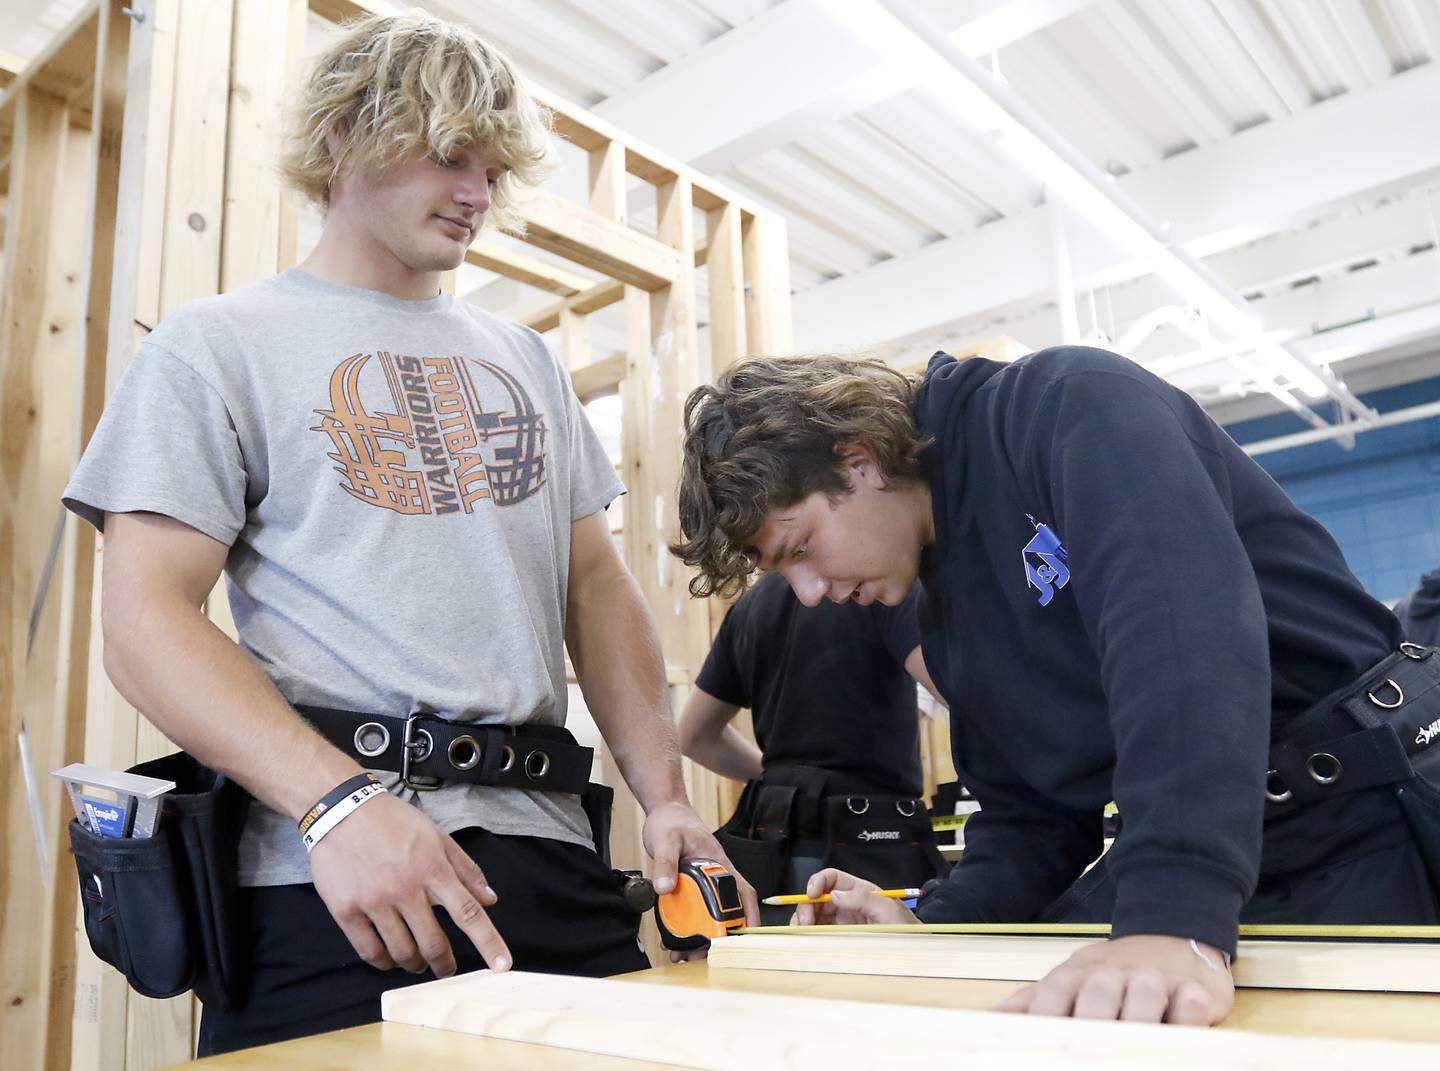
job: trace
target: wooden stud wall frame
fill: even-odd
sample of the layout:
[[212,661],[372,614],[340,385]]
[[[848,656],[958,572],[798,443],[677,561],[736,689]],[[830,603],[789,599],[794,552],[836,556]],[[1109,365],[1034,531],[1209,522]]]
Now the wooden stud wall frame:
[[[118,973],[94,960],[77,925],[76,889],[65,830],[69,808],[45,773],[73,760],[121,768],[174,748],[112,688],[102,668],[96,581],[102,547],[85,524],[59,521],[58,496],[137,342],[178,304],[238,287],[296,262],[298,209],[278,188],[272,165],[283,95],[297,77],[309,14],[336,21],[400,8],[337,0],[92,0],[44,53],[24,63],[0,51],[0,304],[0,720],[0,1023],[6,1067],[144,1069],[188,1059],[199,1018],[192,997],[153,1001],[129,993]],[[788,269],[784,220],[541,89],[535,95],[555,113],[557,132],[589,156],[589,203],[572,204],[543,189],[527,204],[528,243],[548,258],[482,238],[468,251],[467,261],[552,294],[557,302],[530,325],[561,332],[560,351],[583,398],[620,391],[627,400],[622,463],[625,555],[655,616],[677,701],[703,658],[711,634],[707,607],[688,598],[685,571],[665,550],[680,456],[681,405],[700,377],[695,278],[700,264],[708,270],[712,366],[717,370],[748,350],[783,353],[790,349]],[[604,779],[620,788],[612,843],[617,865],[641,864],[640,814],[607,753],[600,758]],[[40,865],[16,744],[23,720],[39,779],[49,863]],[[734,803],[738,787],[687,763],[687,779],[702,816],[717,823]],[[623,302],[628,343],[623,355],[590,353],[586,316]],[[653,237],[626,225],[626,184],[636,177],[655,188],[659,227]],[[206,604],[213,621],[234,634],[222,588]]]

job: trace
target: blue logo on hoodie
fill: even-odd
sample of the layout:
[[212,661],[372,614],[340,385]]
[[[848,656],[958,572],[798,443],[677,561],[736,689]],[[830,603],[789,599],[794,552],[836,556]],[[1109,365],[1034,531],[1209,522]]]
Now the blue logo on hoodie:
[[1070,572],[1067,564],[1068,554],[1058,535],[1046,525],[1035,521],[1034,517],[1027,514],[1027,518],[1036,529],[1035,535],[1021,551],[1027,578],[1027,585],[1039,590],[1038,602],[1042,606],[1048,605],[1054,597],[1055,590],[1066,587],[1070,578]]

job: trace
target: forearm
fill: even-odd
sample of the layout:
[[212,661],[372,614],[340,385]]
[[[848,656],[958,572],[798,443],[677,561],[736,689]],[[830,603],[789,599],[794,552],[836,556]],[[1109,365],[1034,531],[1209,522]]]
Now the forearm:
[[329,789],[360,771],[359,765],[320,737],[294,711],[259,667],[230,639],[193,606],[177,595],[148,595],[123,611],[107,606],[104,611],[104,667],[120,693],[169,738],[205,764],[228,775],[268,805],[297,819]]
[[636,583],[627,572],[618,572],[572,592],[567,623],[567,644],[585,702],[627,783],[646,812],[663,803],[687,800],[680,765],[680,751],[671,719],[664,660],[656,633]]
[[717,773],[741,781],[757,780],[762,774],[762,753],[758,747],[732,726],[726,725],[717,732],[683,736],[682,747],[685,755]]
[[[1102,844],[1099,813],[1090,822],[1067,814],[1035,811],[996,813],[1000,808],[986,803],[966,824],[964,854],[947,878],[930,883],[915,911],[923,922],[1023,922],[1032,920],[1083,873],[1084,867],[1100,853]],[[985,806],[991,806],[991,814],[985,815]]]

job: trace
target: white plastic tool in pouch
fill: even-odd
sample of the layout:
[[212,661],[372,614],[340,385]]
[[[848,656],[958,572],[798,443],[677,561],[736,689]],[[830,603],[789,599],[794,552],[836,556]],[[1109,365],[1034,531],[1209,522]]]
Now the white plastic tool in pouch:
[[158,825],[162,795],[176,787],[176,782],[77,763],[52,772],[51,776],[64,781],[80,825],[93,834],[103,837],[147,838],[153,835]]

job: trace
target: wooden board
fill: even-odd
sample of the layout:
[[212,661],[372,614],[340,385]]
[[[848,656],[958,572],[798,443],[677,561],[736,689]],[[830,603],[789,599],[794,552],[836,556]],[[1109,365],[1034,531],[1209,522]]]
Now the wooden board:
[[661,987],[625,980],[481,972],[394,990],[381,998],[384,1020],[572,1050],[720,1071],[743,1067],[748,1071],[935,1066],[1005,1067],[1008,1071],[1060,1067],[1268,1070],[1285,1067],[1418,1069],[1440,1067],[1440,1046],[1399,1042],[1275,1037],[1256,1033],[1017,1016],[928,1006],[877,1005],[866,1002],[720,990]]
[[[1027,981],[1036,981],[1076,952],[1101,938],[1031,937],[869,933],[829,935],[750,934],[714,941],[708,961],[720,968]],[[1234,966],[1235,983],[1242,987],[1440,993],[1440,950],[1434,944],[1242,940]]]

